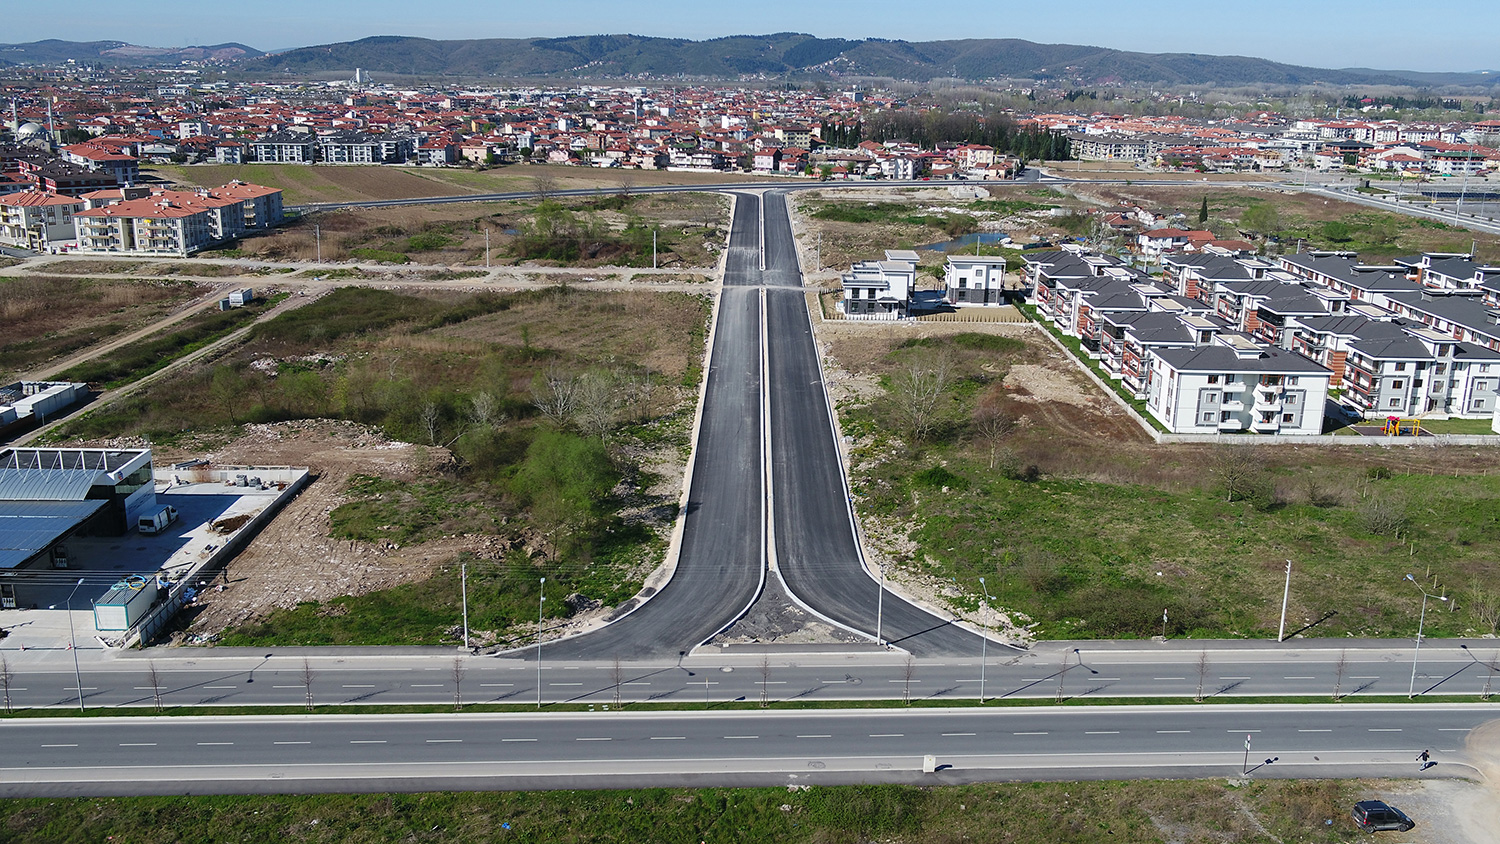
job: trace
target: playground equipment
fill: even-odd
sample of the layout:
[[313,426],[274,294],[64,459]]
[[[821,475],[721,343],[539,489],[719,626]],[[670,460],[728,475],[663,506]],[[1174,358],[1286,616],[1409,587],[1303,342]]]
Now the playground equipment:
[[1400,417],[1386,417],[1386,426],[1383,430],[1386,436],[1422,436],[1422,420],[1406,420]]

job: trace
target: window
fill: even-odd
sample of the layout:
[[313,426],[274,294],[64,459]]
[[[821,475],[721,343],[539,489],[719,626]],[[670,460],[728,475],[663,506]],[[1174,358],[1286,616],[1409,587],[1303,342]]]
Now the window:
[[1219,383],[1220,376],[1216,374],[1212,374],[1208,376],[1208,384],[1215,384]]
[[1214,423],[1214,412],[1204,412],[1202,421],[1205,423]]
[[1287,395],[1284,400],[1284,403],[1289,406],[1297,403],[1297,395]]
[[1390,388],[1394,390],[1400,390],[1404,388],[1404,380],[1395,380],[1391,382]]
[[1473,400],[1473,410],[1483,410],[1485,405],[1485,399],[1481,398]]
[[1290,386],[1294,386],[1298,384],[1298,376],[1288,376],[1285,383]]
[[1294,414],[1288,413],[1283,414],[1282,421],[1284,423],[1292,423],[1294,420]]
[[1389,400],[1388,405],[1389,408],[1398,408],[1400,405],[1400,398],[1393,398]]
[[1204,394],[1204,400],[1205,404],[1218,404],[1218,392],[1209,392]]
[[1394,365],[1394,370],[1400,372],[1405,371],[1406,367],[1406,362],[1399,362]]
[[1220,414],[1220,421],[1229,421],[1232,417],[1231,411],[1222,411]]

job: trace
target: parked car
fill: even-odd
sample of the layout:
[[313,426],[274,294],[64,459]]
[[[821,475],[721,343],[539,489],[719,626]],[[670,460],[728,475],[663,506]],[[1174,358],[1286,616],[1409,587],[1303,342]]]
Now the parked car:
[[140,517],[138,525],[138,532],[142,535],[155,535],[161,533],[178,518],[178,511],[173,506],[164,506],[153,514]]
[[1371,800],[1355,803],[1352,814],[1353,820],[1360,829],[1372,833],[1378,831],[1410,831],[1416,824],[1400,810],[1381,801]]

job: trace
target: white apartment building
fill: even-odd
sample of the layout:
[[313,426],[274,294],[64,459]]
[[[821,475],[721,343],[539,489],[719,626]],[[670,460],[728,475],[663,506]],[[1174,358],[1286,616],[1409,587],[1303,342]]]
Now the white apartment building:
[[1405,337],[1377,340],[1359,340],[1350,344],[1346,363],[1346,399],[1359,411],[1370,418],[1387,417],[1490,418],[1497,409],[1497,395],[1500,391],[1500,352],[1470,343],[1455,341],[1451,335],[1428,328],[1407,326]]
[[897,319],[907,315],[913,294],[918,256],[911,250],[885,250],[885,260],[858,263],[852,266],[850,271],[842,275],[842,308],[846,317],[853,319]]
[[951,304],[959,306],[970,305],[1002,305],[1006,266],[1006,259],[1002,256],[949,256],[944,272],[945,288],[945,298]]
[[1331,371],[1293,352],[1265,347],[1242,335],[1219,335],[1210,345],[1191,348],[1164,348],[1153,350],[1146,388],[1147,410],[1173,433],[1252,433],[1290,435],[1321,435]]
[[74,216],[85,208],[84,200],[78,198],[34,190],[27,190],[0,196],[0,243],[27,249],[44,252],[60,244],[73,242],[76,238]]

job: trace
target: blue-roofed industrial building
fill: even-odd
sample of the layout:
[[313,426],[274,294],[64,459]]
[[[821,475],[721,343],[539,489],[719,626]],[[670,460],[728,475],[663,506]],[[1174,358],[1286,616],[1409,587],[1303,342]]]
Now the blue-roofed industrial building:
[[28,576],[70,567],[66,540],[73,535],[117,536],[125,534],[141,515],[153,512],[156,506],[151,451],[139,449],[96,449],[0,448],[0,608],[30,607],[36,601],[27,597]]

